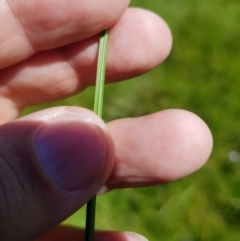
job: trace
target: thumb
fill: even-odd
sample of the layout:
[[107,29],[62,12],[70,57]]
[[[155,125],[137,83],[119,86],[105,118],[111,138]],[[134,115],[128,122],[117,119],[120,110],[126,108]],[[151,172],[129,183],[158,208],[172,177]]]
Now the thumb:
[[0,126],[0,221],[0,240],[32,240],[49,230],[69,216],[87,202],[98,190],[104,183],[112,170],[114,150],[112,140],[106,130],[103,122],[92,112],[81,108],[52,108],[19,119],[10,123]]

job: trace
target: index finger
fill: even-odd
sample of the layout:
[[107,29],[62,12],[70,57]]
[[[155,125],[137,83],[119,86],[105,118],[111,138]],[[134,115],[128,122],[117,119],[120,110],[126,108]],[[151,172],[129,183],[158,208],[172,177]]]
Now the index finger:
[[69,1],[59,0],[41,0],[23,1],[17,0],[13,1],[3,1],[0,12],[0,22],[3,23],[1,27],[0,42],[1,57],[0,64],[0,69],[19,62],[31,56],[37,52],[54,48],[76,42],[94,35],[99,32],[113,25],[120,17],[126,9],[130,0],[97,0],[99,1],[91,0],[86,1],[82,0],[73,0]]

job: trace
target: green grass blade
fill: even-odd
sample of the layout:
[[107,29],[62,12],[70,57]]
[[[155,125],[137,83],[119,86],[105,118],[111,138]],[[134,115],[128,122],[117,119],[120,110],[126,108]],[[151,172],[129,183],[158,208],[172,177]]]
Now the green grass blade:
[[[94,105],[94,112],[101,117],[102,117],[103,100],[104,92],[105,75],[106,67],[107,46],[108,42],[108,31],[106,30],[101,33],[101,35],[99,44],[98,61],[97,69],[96,84],[95,94]],[[95,196],[88,202],[87,207],[86,219],[85,236],[85,241],[94,241],[95,216],[96,202],[96,196]]]
[[98,61],[97,71],[96,82],[95,98],[94,105],[94,112],[100,116],[101,118],[102,116],[103,100],[104,90],[105,76],[106,64],[107,50],[108,38],[108,34],[107,30],[106,30],[102,32],[101,35],[99,46]]

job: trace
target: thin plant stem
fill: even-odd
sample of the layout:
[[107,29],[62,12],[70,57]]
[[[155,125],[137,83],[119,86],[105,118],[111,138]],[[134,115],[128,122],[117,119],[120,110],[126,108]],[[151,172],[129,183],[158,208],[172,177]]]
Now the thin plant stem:
[[108,36],[108,31],[106,30],[101,33],[101,35],[99,45],[98,62],[96,80],[95,98],[94,101],[94,111],[98,116],[102,117],[103,102],[104,88],[105,79],[106,63],[107,52]]
[[[99,41],[98,62],[97,68],[96,83],[95,91],[94,106],[94,111],[98,116],[102,117],[103,102],[104,90],[105,77],[106,65],[107,50],[108,38],[108,32],[109,31],[105,30],[101,33],[100,41]],[[96,202],[96,196],[94,196],[87,204],[86,218],[85,237],[85,241],[94,241],[95,218]]]

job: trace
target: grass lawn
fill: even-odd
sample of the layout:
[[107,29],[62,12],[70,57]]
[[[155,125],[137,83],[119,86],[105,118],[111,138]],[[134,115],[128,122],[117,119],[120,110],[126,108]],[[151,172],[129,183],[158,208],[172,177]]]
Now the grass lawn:
[[[240,28],[240,0],[234,0],[160,0],[133,0],[131,5],[147,8],[154,11],[163,17],[168,23],[172,31],[174,42],[172,53],[165,63],[141,77],[125,82],[106,86],[106,96],[103,116],[106,121],[118,118],[144,115],[167,108],[180,108],[190,110],[204,119],[212,131],[214,139],[214,149],[209,161],[200,171],[184,179],[166,185],[148,188],[118,190],[99,197],[97,203],[97,229],[126,230],[136,231],[148,237],[150,241],[214,241],[240,241],[240,157],[236,154],[234,159],[230,160],[229,153],[233,151],[237,154],[240,150]],[[80,105],[92,109],[94,88],[89,88],[82,94],[57,102],[43,105],[25,110],[24,114],[54,105]],[[69,224],[84,226],[85,209],[78,212],[65,222]]]

